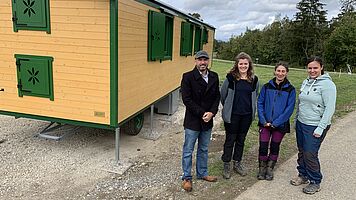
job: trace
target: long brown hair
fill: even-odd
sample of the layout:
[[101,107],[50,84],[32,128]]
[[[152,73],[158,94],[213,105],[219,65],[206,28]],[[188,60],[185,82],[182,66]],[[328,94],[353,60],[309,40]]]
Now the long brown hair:
[[254,73],[252,60],[250,56],[246,53],[244,52],[240,52],[235,58],[235,63],[230,72],[236,80],[240,80],[241,79],[241,75],[238,68],[238,64],[240,59],[247,59],[249,63],[249,67],[247,71],[247,80],[248,82],[252,82],[254,77]]

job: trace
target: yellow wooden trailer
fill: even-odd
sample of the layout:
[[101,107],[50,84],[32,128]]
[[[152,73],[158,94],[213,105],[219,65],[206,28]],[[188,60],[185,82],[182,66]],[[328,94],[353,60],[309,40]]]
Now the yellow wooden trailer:
[[214,27],[159,1],[149,0],[0,0],[0,114],[37,119],[60,123],[109,129],[115,129],[124,124],[148,107],[179,87],[182,73],[192,69],[195,52],[202,49],[212,53],[214,33]]

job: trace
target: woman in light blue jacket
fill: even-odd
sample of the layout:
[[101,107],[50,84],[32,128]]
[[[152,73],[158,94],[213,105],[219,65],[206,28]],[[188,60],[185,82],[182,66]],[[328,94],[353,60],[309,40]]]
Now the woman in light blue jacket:
[[307,62],[307,69],[309,76],[306,80],[303,81],[300,91],[297,108],[296,123],[296,132],[298,151],[298,164],[297,169],[299,173],[297,178],[291,180],[291,184],[297,186],[303,184],[309,184],[303,188],[303,192],[309,194],[313,194],[320,191],[320,185],[322,178],[318,154],[321,144],[331,124],[331,120],[335,110],[336,98],[336,87],[331,78],[328,74],[324,74],[324,67],[321,58],[317,57],[311,57]]

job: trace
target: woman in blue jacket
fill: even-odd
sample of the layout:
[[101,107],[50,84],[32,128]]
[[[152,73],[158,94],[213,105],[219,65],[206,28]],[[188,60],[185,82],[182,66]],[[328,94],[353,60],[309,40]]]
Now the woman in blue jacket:
[[274,73],[275,77],[263,86],[258,97],[258,105],[257,103],[260,132],[259,138],[260,142],[259,151],[259,172],[257,176],[258,180],[273,180],[273,169],[278,158],[281,141],[286,133],[290,132],[290,124],[289,120],[294,110],[296,95],[295,89],[289,81],[288,82],[287,75],[289,70],[287,64],[283,63],[278,63],[275,67]]

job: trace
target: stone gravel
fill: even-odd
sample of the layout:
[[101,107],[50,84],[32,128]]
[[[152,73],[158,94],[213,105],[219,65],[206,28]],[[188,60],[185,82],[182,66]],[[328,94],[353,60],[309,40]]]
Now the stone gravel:
[[356,182],[356,170],[355,166],[356,162],[356,136],[355,134],[356,126],[355,122],[356,118],[356,112],[354,111],[331,125],[331,127],[326,136],[322,144],[319,154],[319,156],[323,178],[321,185],[321,189],[322,190],[313,195],[305,194],[301,191],[305,185],[297,186],[292,186],[289,182],[290,179],[297,176],[296,164],[297,155],[293,156],[280,167],[276,170],[274,181],[260,181],[237,197],[236,200],[273,200],[277,199],[304,200],[356,200],[356,194],[355,190]]
[[[184,113],[184,107],[181,102],[177,112],[174,116],[155,115],[153,132],[150,132],[148,119],[141,134],[136,136],[120,135],[120,162],[128,163],[132,166],[123,174],[112,173],[108,168],[114,163],[115,135],[112,131],[83,127],[73,130],[62,139],[57,141],[40,138],[36,135],[49,124],[48,122],[21,118],[17,120],[13,117],[0,115],[0,199],[115,199],[197,199],[198,192],[186,193],[180,188],[181,164],[181,149],[184,137],[182,124]],[[207,189],[210,183],[206,183],[202,181],[193,181],[196,191],[203,191]],[[155,133],[154,140],[144,138]]]

